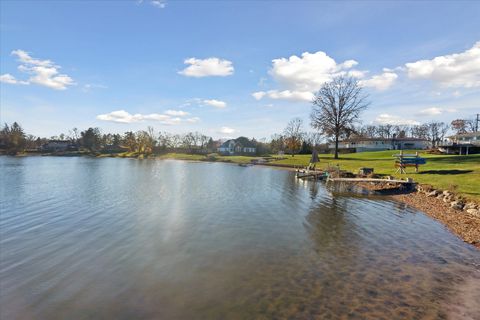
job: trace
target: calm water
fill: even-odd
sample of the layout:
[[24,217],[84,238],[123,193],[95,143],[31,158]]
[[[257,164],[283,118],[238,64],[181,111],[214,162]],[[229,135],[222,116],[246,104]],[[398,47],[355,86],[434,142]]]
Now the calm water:
[[2,319],[339,319],[480,319],[480,252],[456,238],[439,223],[418,212],[388,199],[333,195],[320,184],[297,182],[291,172],[259,167],[242,167],[225,164],[145,160],[36,157],[26,158],[0,157],[1,187],[0,254],[0,309]]

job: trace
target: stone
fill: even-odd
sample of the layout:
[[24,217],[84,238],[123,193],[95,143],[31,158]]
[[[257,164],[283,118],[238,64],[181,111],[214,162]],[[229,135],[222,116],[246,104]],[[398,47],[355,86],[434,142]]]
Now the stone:
[[465,210],[472,209],[477,209],[478,207],[476,203],[472,202],[468,202],[464,207]]
[[449,191],[447,190],[444,190],[443,193],[444,196],[449,196],[453,194]]
[[439,195],[439,191],[438,190],[435,190],[431,191],[427,193],[427,196],[432,197],[437,197],[435,196]]
[[467,209],[466,212],[471,215],[475,216],[480,217],[480,211],[476,209]]
[[454,201],[450,203],[450,205],[453,209],[458,210],[462,210],[463,208],[463,203],[459,201]]

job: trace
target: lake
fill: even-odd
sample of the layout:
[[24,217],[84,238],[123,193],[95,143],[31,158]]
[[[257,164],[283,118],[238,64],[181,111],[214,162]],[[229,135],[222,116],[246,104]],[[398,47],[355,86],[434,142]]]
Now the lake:
[[420,212],[387,198],[360,196],[333,193],[320,183],[297,181],[291,171],[262,167],[242,167],[232,164],[150,160],[49,157],[0,157],[1,182],[0,259],[0,314],[2,319],[351,319],[480,319],[480,251],[464,243],[441,224]]

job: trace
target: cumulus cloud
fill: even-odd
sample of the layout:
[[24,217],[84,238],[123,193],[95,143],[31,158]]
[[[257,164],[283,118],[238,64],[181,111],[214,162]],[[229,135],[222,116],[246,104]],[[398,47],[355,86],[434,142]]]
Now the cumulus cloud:
[[13,76],[12,75],[7,73],[7,74],[0,75],[0,82],[6,83],[9,84],[20,84],[27,85],[29,84],[28,81],[24,81],[18,80]]
[[399,116],[387,114],[385,113],[386,114],[381,114],[375,119],[375,123],[387,125],[385,124],[398,125],[418,125],[421,123],[417,121],[410,119],[405,119]]
[[414,62],[405,64],[409,79],[425,79],[434,81],[445,87],[460,87],[471,88],[480,86],[480,40],[471,48],[463,52],[436,57],[430,60],[421,60]]
[[372,87],[380,91],[386,90],[392,86],[398,77],[398,76],[395,72],[391,71],[388,69],[384,69],[384,72],[380,74],[372,76],[371,78],[362,80],[359,81],[359,85],[366,87]]
[[204,59],[191,58],[184,60],[184,64],[190,65],[183,70],[178,72],[179,74],[190,77],[224,76],[228,76],[233,74],[234,70],[233,65],[231,61],[221,59],[214,57],[210,58]]
[[14,50],[11,54],[17,57],[21,64],[17,67],[20,71],[31,75],[27,82],[36,84],[57,90],[65,90],[67,87],[75,84],[72,78],[65,74],[60,74],[58,70],[62,67],[56,65],[50,60],[41,60],[33,58],[25,51],[21,50]]
[[338,65],[335,60],[322,51],[314,53],[305,52],[299,57],[295,55],[288,58],[281,58],[272,60],[272,67],[270,71],[271,76],[282,85],[289,89],[299,91],[317,91],[325,82],[329,82],[336,75],[346,74],[346,71],[358,64],[355,60],[348,60]]
[[281,89],[255,92],[251,95],[258,100],[267,97],[273,99],[282,99],[296,101],[311,101],[313,97],[313,93],[319,89],[325,83],[331,81],[333,77],[342,75],[349,76],[360,79],[365,77],[367,71],[354,69],[359,63],[354,60],[347,60],[341,63],[338,63],[324,52],[320,51],[313,53],[305,52],[300,56],[293,55],[288,58],[280,58],[272,60],[272,66],[269,73],[272,77],[279,85]]
[[203,100],[203,103],[207,105],[212,106],[216,108],[225,108],[227,106],[226,102],[214,99],[205,99],[207,100]]
[[229,135],[234,133],[237,131],[234,129],[229,127],[223,126],[225,127],[221,127],[218,131],[218,133]]
[[1,76],[1,81],[10,84],[36,84],[58,90],[65,90],[67,87],[75,84],[72,78],[65,74],[60,74],[59,72],[60,66],[56,65],[50,60],[41,60],[31,57],[30,54],[22,50],[15,50],[10,53],[17,57],[20,64],[17,69],[22,72],[30,75],[29,79],[25,81],[16,79],[11,74],[5,74]]
[[168,110],[163,114],[156,113],[146,114],[131,114],[124,110],[118,110],[105,114],[101,114],[96,117],[98,120],[114,122],[121,123],[131,123],[147,121],[155,121],[167,125],[172,125],[184,123],[194,123],[200,120],[198,117],[188,118],[181,118],[184,116],[188,115],[188,113],[181,111]]
[[295,91],[285,90],[281,91],[277,90],[271,90],[267,91],[263,91],[255,92],[251,95],[257,100],[259,100],[266,96],[272,99],[281,99],[295,101],[312,101],[314,96],[313,92],[305,91]]

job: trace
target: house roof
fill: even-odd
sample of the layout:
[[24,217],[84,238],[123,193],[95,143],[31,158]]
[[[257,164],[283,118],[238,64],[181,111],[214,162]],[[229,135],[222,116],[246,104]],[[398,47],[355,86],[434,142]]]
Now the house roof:
[[254,143],[247,138],[243,137],[240,137],[236,139],[230,139],[221,144],[220,148],[227,148],[232,141],[237,145],[241,145],[243,147],[250,147],[254,148],[255,147]]
[[396,142],[403,141],[428,141],[427,139],[415,138],[410,137],[398,138],[368,138],[358,137],[356,138],[352,138],[341,141],[342,142],[352,142],[371,141],[385,141],[389,142],[396,141]]
[[226,141],[220,145],[220,148],[225,148],[229,147],[230,142],[235,140],[232,139],[230,139]]
[[458,134],[450,136],[449,138],[453,138],[468,137],[473,137],[478,136],[480,135],[480,131],[475,131],[477,132],[472,132],[468,133]]

